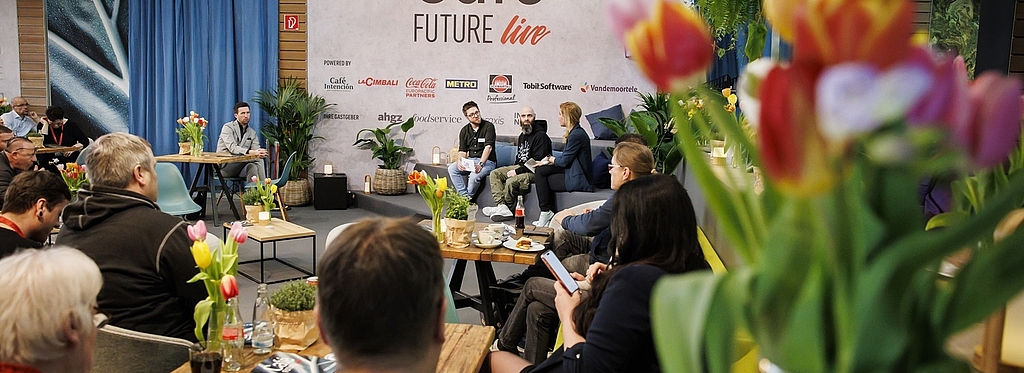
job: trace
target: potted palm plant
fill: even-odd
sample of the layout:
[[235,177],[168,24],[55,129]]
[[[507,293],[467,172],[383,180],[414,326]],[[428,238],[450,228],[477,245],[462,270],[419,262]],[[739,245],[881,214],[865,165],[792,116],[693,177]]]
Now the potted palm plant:
[[326,102],[322,96],[309,93],[297,78],[284,78],[274,91],[257,91],[256,101],[262,110],[268,114],[269,119],[264,121],[261,132],[268,142],[279,141],[281,154],[296,153],[287,184],[281,190],[282,201],[287,205],[303,205],[308,203],[310,199],[307,177],[308,169],[314,160],[309,153],[309,144],[311,140],[322,137],[313,135],[313,130],[320,115],[336,104]]
[[[411,117],[404,122],[394,122],[382,128],[360,130],[356,135],[356,140],[353,145],[371,150],[373,157],[383,162],[375,172],[373,183],[374,190],[383,195],[394,195],[406,193],[407,174],[400,167],[405,155],[412,152],[412,148],[406,146],[405,135],[400,145],[390,136],[394,127],[398,126],[401,131],[406,135],[414,125],[413,118]],[[370,133],[373,137],[361,138],[364,133]]]
[[639,93],[640,105],[643,110],[630,113],[625,123],[615,119],[605,118],[600,118],[601,122],[618,137],[632,131],[642,136],[647,142],[648,146],[654,155],[656,163],[656,169],[663,173],[672,174],[682,160],[682,154],[675,145],[673,134],[673,123],[668,95],[664,93],[649,94],[645,93]]

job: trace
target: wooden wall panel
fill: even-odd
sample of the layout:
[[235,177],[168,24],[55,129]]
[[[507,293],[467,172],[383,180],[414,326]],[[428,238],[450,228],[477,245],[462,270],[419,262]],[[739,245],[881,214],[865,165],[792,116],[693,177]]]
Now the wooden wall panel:
[[1024,77],[1024,0],[1016,0],[1015,15],[1013,26],[1013,39],[1011,40],[1010,61],[1008,68],[1009,75],[1019,78]]
[[18,32],[21,95],[26,98],[32,107],[33,112],[41,113],[48,105],[48,71],[47,67],[44,7],[43,0],[17,0]]
[[912,18],[913,22],[913,32],[928,32],[932,10],[932,0],[914,0],[914,13]]
[[[279,78],[296,77],[306,85],[308,77],[307,70],[307,44],[308,40],[307,33],[307,0],[279,0]],[[285,30],[284,18],[285,14],[297,15],[299,21],[298,30]]]

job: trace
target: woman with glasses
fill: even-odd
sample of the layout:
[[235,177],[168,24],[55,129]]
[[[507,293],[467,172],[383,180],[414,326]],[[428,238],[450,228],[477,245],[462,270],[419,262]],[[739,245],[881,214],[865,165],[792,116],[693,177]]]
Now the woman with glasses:
[[69,372],[74,373],[91,371],[93,360],[93,348],[98,330],[105,317],[95,311],[96,299],[102,285],[102,278],[98,266],[87,256],[80,251],[69,247],[56,247],[48,249],[31,249],[22,251],[0,260],[0,299],[0,337],[0,372]]
[[584,129],[580,125],[582,110],[575,102],[563,102],[559,107],[559,125],[566,128],[563,137],[565,144],[561,155],[544,158],[548,165],[536,167],[534,182],[537,188],[538,203],[541,211],[539,219],[532,224],[539,227],[547,227],[556,212],[555,199],[555,192],[580,191],[593,192],[593,188],[590,173],[592,169],[592,157],[589,137]]
[[[65,117],[65,113],[61,107],[51,106],[45,112],[46,116],[42,120],[40,131],[44,136],[44,145],[51,146],[70,147],[74,146],[80,149],[89,145],[91,141],[81,130],[77,125],[69,121]],[[81,150],[51,154],[40,154],[38,158],[41,165],[52,172],[59,172],[55,165],[75,162],[80,151]]]

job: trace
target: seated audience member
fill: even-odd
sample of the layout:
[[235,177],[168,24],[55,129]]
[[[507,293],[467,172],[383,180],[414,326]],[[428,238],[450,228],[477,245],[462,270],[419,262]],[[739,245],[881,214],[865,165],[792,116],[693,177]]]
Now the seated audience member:
[[40,119],[37,113],[31,110],[30,103],[23,97],[18,96],[12,99],[12,111],[0,115],[0,122],[12,130],[16,137],[23,137],[33,130],[37,129]]
[[208,296],[202,282],[186,283],[198,272],[190,251],[191,242],[186,231],[186,222],[160,211],[154,201],[157,197],[156,163],[150,146],[145,140],[127,133],[111,133],[98,138],[91,147],[87,172],[89,184],[78,191],[78,200],[67,206],[63,218],[64,223],[56,239],[56,243],[76,247],[93,259],[103,272],[104,285],[99,295],[99,307],[109,313],[113,325],[133,330],[195,341],[193,314],[195,305]]
[[20,248],[39,248],[47,240],[51,231],[59,222],[60,216],[71,197],[71,193],[59,175],[48,172],[24,172],[15,177],[4,197],[4,209],[0,215],[0,257],[10,255]]
[[[460,130],[459,137],[458,156],[448,167],[449,178],[452,186],[458,193],[470,197],[471,201],[475,202],[477,193],[481,183],[496,166],[497,158],[494,151],[496,134],[494,125],[490,122],[482,119],[480,110],[475,102],[469,101],[463,105],[463,112],[469,122]],[[468,184],[464,178],[468,176]]]
[[35,166],[36,160],[36,151],[32,142],[25,138],[19,136],[8,141],[6,150],[0,153],[0,211],[3,207],[3,197],[15,176],[22,172],[39,168]]
[[549,156],[545,159],[549,165],[540,166],[536,168],[534,181],[536,185],[539,208],[541,212],[538,220],[532,223],[537,227],[547,227],[554,215],[555,207],[555,192],[576,191],[593,192],[593,187],[591,182],[592,160],[589,136],[579,123],[583,110],[574,102],[565,102],[559,105],[559,122],[561,126],[566,128],[563,138],[565,145],[562,153],[559,157]]
[[[607,189],[611,188],[611,181],[608,167],[611,162],[612,152],[614,148],[605,148],[599,154],[594,157],[592,168],[594,187],[598,189]],[[617,145],[623,142],[633,142],[646,146],[648,142],[641,136],[634,133],[626,133],[615,139],[614,144]]]
[[[496,347],[501,350],[514,352],[520,340],[526,336],[525,358],[535,364],[545,359],[549,348],[551,348],[558,325],[558,320],[555,308],[553,282],[550,273],[542,263],[537,263],[511,281],[526,281],[506,324],[499,331]],[[588,264],[607,263],[612,254],[607,249],[612,236],[610,228],[613,214],[612,208],[615,194],[597,209],[576,216],[555,216],[565,228],[555,230],[555,253],[570,272],[585,272]],[[630,142],[622,142],[615,147],[611,164],[611,188],[616,191],[623,185],[642,176],[651,175],[654,171],[654,156],[646,146]],[[589,245],[590,254],[586,253]]]
[[[46,115],[42,120],[40,133],[44,135],[44,144],[55,146],[75,146],[81,149],[90,144],[91,140],[83,133],[78,125],[69,121],[65,118],[63,108],[55,106],[50,106],[46,111]],[[78,151],[50,154],[42,154],[38,155],[39,163],[48,170],[55,173],[60,172],[55,164],[63,164],[76,161],[80,151]]]
[[224,152],[239,155],[251,154],[259,156],[260,159],[244,162],[229,163],[222,168],[223,174],[228,177],[244,177],[247,182],[254,176],[259,180],[263,180],[266,176],[263,158],[267,156],[267,151],[260,147],[259,139],[255,130],[249,124],[251,111],[247,102],[237,102],[234,107],[234,114],[235,120],[224,124],[217,142],[217,152]]
[[551,153],[551,141],[546,132],[546,128],[535,122],[535,114],[533,109],[525,106],[520,113],[520,125],[522,132],[519,136],[517,143],[517,151],[514,165],[505,166],[494,170],[490,175],[491,193],[496,207],[485,207],[481,210],[485,215],[491,217],[493,221],[505,221],[513,218],[513,209],[520,191],[528,188],[534,177],[533,171],[526,164],[528,160],[539,161]]
[[436,239],[412,221],[382,218],[365,220],[348,227],[326,250],[321,266],[316,313],[321,335],[348,372],[435,372],[444,338],[444,322],[446,302],[444,294],[443,262]]
[[102,279],[97,265],[80,251],[65,246],[41,250],[35,249],[24,250],[0,260],[0,299],[0,354],[0,373],[83,373],[92,371],[94,345],[98,330],[105,321],[105,316],[96,312],[96,297],[102,285]]
[[573,278],[589,283],[591,290],[569,294],[559,282],[553,285],[557,310],[563,329],[564,349],[558,349],[548,359],[529,370],[530,362],[508,352],[500,351],[489,354],[491,372],[569,372],[592,371],[623,372],[629,371],[656,372],[660,370],[651,330],[650,312],[651,290],[663,275],[710,269],[698,244],[695,212],[686,190],[671,176],[655,175],[634,180],[624,185],[615,195],[613,205],[612,232],[616,256],[611,265],[596,263],[589,268],[586,277],[575,273]]
[[15,137],[14,133],[11,129],[7,127],[2,125],[2,122],[0,122],[0,152],[5,150],[9,141]]

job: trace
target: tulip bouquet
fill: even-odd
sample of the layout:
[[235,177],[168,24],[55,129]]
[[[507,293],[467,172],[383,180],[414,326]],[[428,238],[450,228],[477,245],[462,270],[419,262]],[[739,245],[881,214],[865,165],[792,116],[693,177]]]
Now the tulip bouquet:
[[12,107],[10,101],[5,98],[7,97],[0,96],[0,114],[4,114],[11,111]]
[[444,234],[441,228],[441,214],[446,202],[445,193],[447,189],[447,178],[441,177],[434,179],[430,177],[423,171],[414,171],[408,175],[407,184],[415,185],[418,191],[430,209],[432,214],[433,231],[439,243],[444,241]]
[[219,249],[212,251],[206,241],[207,231],[205,223],[200,220],[194,225],[187,227],[189,237],[193,242],[191,253],[200,272],[187,282],[203,281],[208,293],[208,298],[199,302],[195,307],[194,317],[196,324],[195,334],[200,341],[206,340],[202,332],[204,326],[209,321],[208,335],[210,341],[220,341],[226,307],[226,300],[238,296],[238,290],[236,278],[238,261],[237,246],[247,240],[247,232],[240,222],[235,222],[231,227],[229,235],[230,239],[223,243]]
[[259,198],[263,206],[263,211],[268,212],[276,207],[274,200],[274,197],[278,189],[277,185],[273,184],[271,179],[267,178],[260,182],[256,176],[252,176],[251,180],[255,185],[255,187],[259,195]]
[[72,163],[60,164],[56,166],[60,172],[61,176],[71,192],[77,192],[81,187],[84,184],[88,181],[86,173],[86,166],[71,162]]
[[204,148],[204,141],[206,137],[204,133],[206,127],[208,123],[206,119],[200,116],[194,111],[190,111],[188,116],[178,119],[177,123],[183,127],[186,136],[191,144],[190,151],[190,155],[195,156],[201,156]]
[[[662,369],[667,372],[727,372],[740,353],[737,336],[750,335],[763,355],[785,372],[910,372],[963,370],[965,364],[950,357],[942,349],[948,336],[978,322],[1024,288],[1024,232],[1017,232],[1014,224],[997,225],[1017,205],[1024,190],[1024,176],[1009,175],[1002,187],[988,195],[985,205],[938,230],[927,231],[917,188],[923,177],[943,173],[971,174],[994,167],[1007,160],[1021,131],[1020,82],[987,72],[970,83],[961,61],[910,43],[911,2],[903,0],[765,0],[763,6],[773,29],[794,45],[794,57],[787,63],[759,60],[749,64],[738,85],[739,107],[757,131],[754,141],[745,136],[737,116],[724,109],[729,102],[720,93],[690,86],[708,67],[713,47],[709,31],[694,11],[676,1],[633,1],[633,12],[616,12],[623,39],[638,66],[661,90],[672,92],[674,102],[702,99],[710,121],[749,155],[751,162],[765,171],[762,192],[727,186],[745,184],[729,178],[753,178],[746,173],[728,174],[719,179],[706,162],[689,162],[721,229],[741,262],[724,275],[697,273],[667,277],[656,286],[651,317]],[[951,280],[942,280],[936,271],[944,257],[964,247],[972,248],[975,257]],[[691,131],[676,131],[676,140],[688,160],[704,158]],[[705,116],[688,117],[681,106],[675,112],[676,121],[709,130]]]

